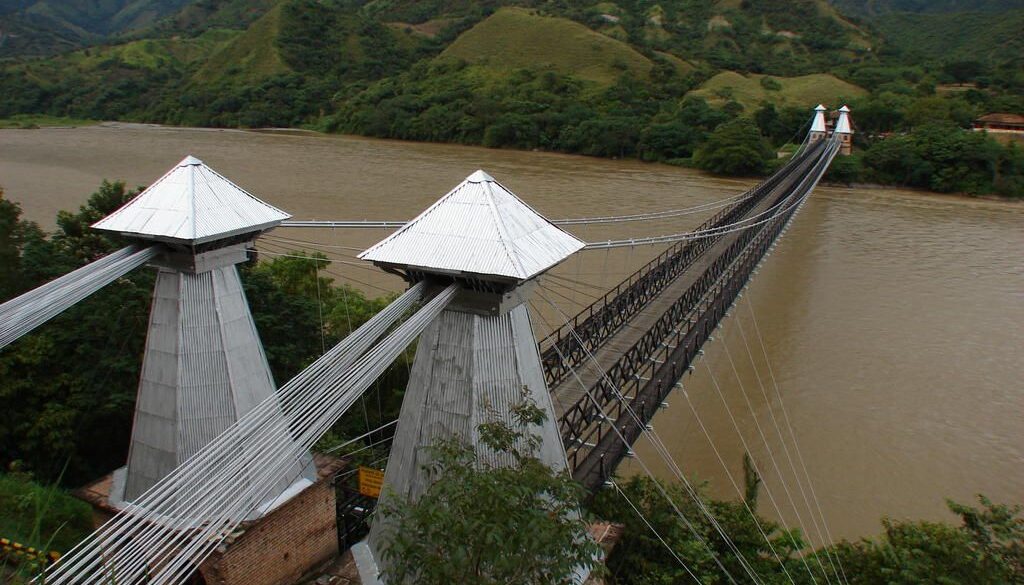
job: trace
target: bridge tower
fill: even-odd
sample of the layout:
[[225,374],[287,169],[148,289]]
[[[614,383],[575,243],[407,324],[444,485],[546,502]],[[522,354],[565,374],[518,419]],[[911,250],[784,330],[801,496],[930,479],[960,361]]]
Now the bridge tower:
[[[144,354],[127,465],[114,472],[108,503],[115,508],[135,499],[276,390],[275,386],[235,265],[247,260],[252,240],[291,216],[256,198],[190,155],[123,207],[95,224],[94,228],[161,245],[164,251],[153,263],[158,269]],[[299,479],[316,480],[314,468],[304,462],[270,496],[276,496]]]
[[835,126],[834,133],[839,135],[841,143],[839,155],[848,156],[852,153],[852,141],[853,131],[849,114],[851,110],[844,104],[838,111],[838,118]]
[[827,134],[827,129],[825,115],[827,109],[824,105],[820,104],[815,109],[815,114],[809,133],[809,143],[812,144],[826,138]]
[[[541,440],[538,457],[557,471],[566,468],[566,460],[526,303],[535,278],[582,248],[584,243],[556,227],[482,170],[477,171],[404,227],[360,255],[386,270],[401,272],[410,282],[427,281],[445,284],[455,280],[463,285],[463,293],[421,334],[387,468],[382,497],[390,492],[414,500],[431,484],[423,467],[428,461],[429,447],[444,439],[459,438],[475,448],[479,458],[497,466],[508,463],[478,443],[477,426],[495,416],[508,419],[510,406],[520,401],[525,387],[533,401],[547,413],[547,422],[533,431]],[[367,540],[353,548],[365,584],[376,582],[387,567],[381,566],[382,536],[388,519],[377,514]]]

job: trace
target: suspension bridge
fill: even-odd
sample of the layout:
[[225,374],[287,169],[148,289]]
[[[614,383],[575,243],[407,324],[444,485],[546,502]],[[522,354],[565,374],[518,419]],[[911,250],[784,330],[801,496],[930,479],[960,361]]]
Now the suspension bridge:
[[[688,370],[753,274],[839,153],[849,153],[852,132],[848,108],[841,108],[832,125],[819,105],[804,143],[780,170],[743,194],[692,208],[619,216],[547,220],[484,171],[477,171],[417,217],[408,221],[301,221],[251,195],[191,156],[93,228],[125,237],[136,243],[0,305],[0,349],[114,280],[148,263],[158,270],[127,465],[114,473],[108,501],[118,513],[46,571],[46,583],[183,583],[241,525],[273,512],[317,482],[312,448],[406,348],[418,343],[383,482],[388,493],[415,499],[430,485],[425,448],[452,436],[471,442],[481,459],[498,466],[508,462],[477,444],[476,426],[491,416],[507,417],[524,390],[549,416],[537,429],[540,460],[556,470],[566,470],[590,492],[615,486],[614,472],[639,438],[647,437],[698,501],[693,489],[649,424]],[[291,380],[275,388],[235,267],[249,258],[255,241],[277,226],[395,229],[394,233],[358,256],[410,284],[402,295]],[[577,314],[566,316],[534,283],[549,270],[576,253],[665,243],[667,249]],[[699,211],[715,213],[696,229],[660,236],[585,242],[564,230],[580,224],[623,223],[675,218]],[[391,518],[375,515],[367,539],[355,548],[364,583],[383,582],[388,572],[381,551]],[[534,294],[563,317],[538,344],[528,307]],[[817,557],[825,583],[843,575],[829,556],[830,572]],[[736,549],[740,565],[751,582],[762,582]],[[814,528],[827,530],[820,507],[810,512]],[[698,506],[720,533],[721,527],[704,506]]]

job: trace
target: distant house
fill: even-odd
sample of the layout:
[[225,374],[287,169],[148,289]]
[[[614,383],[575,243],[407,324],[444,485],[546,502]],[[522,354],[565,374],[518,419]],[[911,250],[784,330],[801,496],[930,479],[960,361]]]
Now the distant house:
[[973,122],[973,131],[985,131],[1000,141],[1007,142],[1014,140],[1020,141],[1024,141],[1024,116],[1016,114],[1002,113],[991,113],[980,117]]

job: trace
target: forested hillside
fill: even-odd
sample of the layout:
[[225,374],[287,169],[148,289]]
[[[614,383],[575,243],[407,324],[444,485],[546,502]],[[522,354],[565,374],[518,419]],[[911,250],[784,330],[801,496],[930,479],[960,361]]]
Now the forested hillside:
[[989,12],[996,13],[1009,10],[1024,9],[1024,0],[831,0],[832,4],[845,14],[857,16],[881,16],[895,12],[916,13],[952,13],[975,12]]
[[[57,39],[47,48],[61,53],[47,57],[20,56],[9,32],[0,45],[0,118],[18,126],[18,116],[70,118],[223,127],[298,127],[382,137],[538,149],[696,164],[693,156],[721,123],[740,118],[752,123],[771,144],[749,152],[757,164],[707,170],[730,174],[771,170],[773,149],[799,135],[815,103],[853,105],[860,148],[867,150],[877,138],[937,123],[967,129],[975,117],[990,112],[1024,113],[1023,10],[1013,11],[1014,1],[943,2],[941,8],[909,0],[827,2],[823,0],[682,0],[650,1],[465,0],[203,0],[154,4],[151,0],[120,0],[92,5],[63,1],[2,0],[7,21],[29,22],[41,13],[82,33]],[[995,145],[978,162],[989,178],[933,182],[931,173],[886,173],[845,162],[844,179],[884,181],[947,190],[1016,192],[1019,150]]]
[[45,55],[97,41],[109,36],[129,31],[143,29],[182,8],[192,0],[100,0],[83,1],[65,0],[0,0],[0,55],[5,54]]

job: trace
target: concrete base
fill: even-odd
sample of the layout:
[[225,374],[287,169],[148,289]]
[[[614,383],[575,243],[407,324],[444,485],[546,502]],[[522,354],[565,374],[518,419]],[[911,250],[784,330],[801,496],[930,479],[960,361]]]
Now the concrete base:
[[362,585],[384,585],[380,578],[380,571],[373,554],[366,540],[358,543],[351,548],[352,554],[358,573]]

